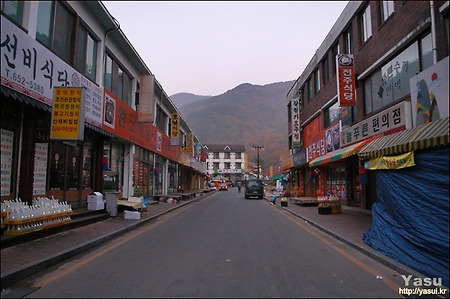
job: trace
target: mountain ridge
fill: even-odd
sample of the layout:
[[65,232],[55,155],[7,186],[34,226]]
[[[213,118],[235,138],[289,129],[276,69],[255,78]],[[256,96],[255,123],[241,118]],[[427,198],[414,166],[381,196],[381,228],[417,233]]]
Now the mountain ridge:
[[280,156],[288,149],[287,128],[287,116],[286,95],[296,80],[272,83],[265,85],[255,85],[248,83],[241,84],[220,95],[214,96],[203,96],[186,93],[179,93],[170,97],[172,101],[178,109],[183,118],[202,144],[212,143],[217,144],[243,144],[249,157],[249,165],[255,164],[257,152],[252,150],[252,145],[264,145],[264,150],[259,152],[264,174],[269,174],[269,166],[273,166],[274,174],[278,174],[279,160]]

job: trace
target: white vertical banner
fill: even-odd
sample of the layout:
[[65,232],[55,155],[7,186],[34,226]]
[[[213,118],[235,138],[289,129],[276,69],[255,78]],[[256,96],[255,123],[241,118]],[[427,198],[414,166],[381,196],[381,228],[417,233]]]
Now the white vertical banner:
[[46,195],[46,180],[48,149],[48,143],[36,143],[35,146],[34,167],[33,180],[33,195]]
[[1,196],[10,195],[11,184],[12,168],[13,146],[14,132],[2,129],[1,130]]

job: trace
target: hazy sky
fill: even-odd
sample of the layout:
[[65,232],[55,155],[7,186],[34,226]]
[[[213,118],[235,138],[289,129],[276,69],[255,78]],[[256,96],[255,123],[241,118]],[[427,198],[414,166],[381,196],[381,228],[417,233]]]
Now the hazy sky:
[[202,2],[188,1],[102,1],[107,9],[120,24],[121,29],[161,85],[168,96],[182,92],[192,93],[198,95],[219,95],[243,83],[262,85],[278,82],[296,80],[305,68],[343,10],[348,1],[210,1]]

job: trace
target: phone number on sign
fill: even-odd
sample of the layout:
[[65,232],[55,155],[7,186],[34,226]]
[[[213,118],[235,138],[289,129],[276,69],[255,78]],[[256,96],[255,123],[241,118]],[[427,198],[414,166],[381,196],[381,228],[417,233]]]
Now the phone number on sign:
[[27,80],[26,77],[23,76],[14,72],[12,72],[8,69],[6,69],[6,74],[7,78],[23,86],[24,87],[36,92],[40,94],[44,94],[44,87],[31,80]]

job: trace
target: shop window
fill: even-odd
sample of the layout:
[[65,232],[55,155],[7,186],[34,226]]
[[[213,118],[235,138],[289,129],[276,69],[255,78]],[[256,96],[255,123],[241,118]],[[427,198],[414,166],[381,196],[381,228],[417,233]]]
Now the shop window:
[[51,143],[49,153],[49,190],[79,190],[80,188],[87,189],[91,189],[92,185],[92,179],[91,175],[93,166],[91,162],[91,146],[86,146],[83,150],[83,147],[74,145],[73,144],[69,145],[62,143]]
[[83,184],[83,188],[84,190],[89,189],[93,189],[93,177],[91,174],[93,173],[93,169],[92,150],[92,146],[89,142],[84,145],[83,151],[82,178]]
[[68,162],[67,160],[67,189],[70,190],[78,190],[80,187],[80,147],[66,146]]
[[177,178],[176,164],[172,162],[169,162],[168,169],[168,193],[176,193],[178,189],[177,182],[181,182],[181,178]]
[[50,49],[66,62],[70,63],[72,51],[71,42],[72,42],[73,32],[74,17],[60,2],[48,1],[40,1],[38,8],[36,39],[46,46]]
[[333,196],[337,197],[341,200],[345,200],[346,198],[346,192],[345,185],[346,187],[345,173],[345,166],[340,166],[336,167],[330,167],[327,172],[326,177],[326,188],[327,196]]
[[153,155],[151,155],[150,151],[145,149],[141,147],[136,147],[136,153],[134,163],[133,176],[133,180],[134,196],[144,196],[151,195],[153,191],[153,176],[154,172],[153,165]]
[[23,6],[24,2],[22,1],[1,1],[1,11],[11,20],[20,26],[22,25],[23,13]]
[[104,189],[115,190],[119,190],[123,185],[123,179],[124,157],[124,145],[116,142],[112,142],[110,143],[105,143],[103,151],[102,164],[103,175],[104,179],[103,184]]
[[51,145],[50,158],[50,171],[49,186],[50,190],[64,190],[64,186],[65,164],[66,159],[65,158],[65,145],[61,143],[55,143]]
[[428,34],[412,44],[379,69],[373,72],[364,82],[365,109],[367,114],[377,111],[392,103],[406,96],[410,93],[410,87],[409,82],[410,78],[431,65],[432,63],[432,50],[430,38],[430,34]]
[[97,49],[98,43],[83,24],[79,23],[78,27],[76,41],[76,48],[75,67],[80,73],[84,75],[92,81],[96,83],[96,73],[97,53]]

